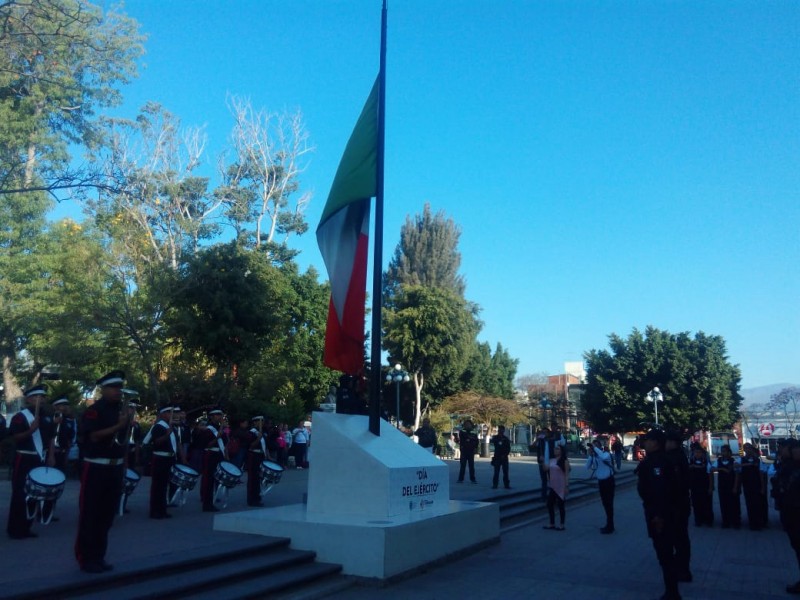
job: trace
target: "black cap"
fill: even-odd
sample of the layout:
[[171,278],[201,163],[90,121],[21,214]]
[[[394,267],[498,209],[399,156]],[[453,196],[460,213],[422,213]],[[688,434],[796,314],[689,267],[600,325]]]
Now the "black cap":
[[122,387],[125,379],[125,373],[120,370],[113,370],[97,380],[96,385],[100,387]]
[[684,440],[684,437],[681,431],[673,429],[666,431],[666,441],[672,441],[677,442],[682,444]]
[[44,385],[37,385],[29,388],[24,391],[24,395],[26,398],[35,396],[40,395],[47,395],[47,387]]
[[51,402],[51,405],[55,407],[60,405],[69,404],[69,400],[66,394],[61,394],[63,395],[60,395]]
[[666,435],[664,431],[660,429],[652,429],[644,435],[644,440],[651,440],[656,441],[663,445],[666,440]]

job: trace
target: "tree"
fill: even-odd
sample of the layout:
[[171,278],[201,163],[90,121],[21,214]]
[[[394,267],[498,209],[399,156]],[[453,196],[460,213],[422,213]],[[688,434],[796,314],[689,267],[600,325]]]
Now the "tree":
[[461,256],[457,249],[461,231],[452,219],[447,218],[443,211],[432,216],[430,204],[426,203],[422,215],[418,215],[413,219],[409,216],[401,229],[400,240],[384,277],[384,303],[391,308],[403,285],[446,289],[463,298],[466,285],[464,279],[458,272],[461,261]]
[[776,412],[781,415],[786,421],[788,430],[791,437],[796,437],[797,433],[796,427],[800,416],[800,388],[792,386],[783,389],[779,392],[771,396],[768,405],[768,410]]
[[715,428],[729,428],[737,419],[742,398],[739,393],[741,377],[739,367],[729,363],[723,338],[698,332],[693,338],[689,333],[672,334],[649,326],[644,334],[635,328],[626,340],[614,334],[609,336],[610,350],[591,350],[584,355],[587,361],[587,386],[583,399],[583,407],[594,428],[601,431],[623,431],[637,430],[650,425],[653,407],[646,395],[652,388],[659,387],[665,398],[658,408],[661,425],[682,429]]
[[471,391],[465,391],[445,399],[441,406],[448,414],[470,415],[473,422],[491,425],[505,424],[510,425],[514,423],[527,422],[528,417],[517,403],[511,400],[490,395],[486,395]]
[[255,111],[249,100],[231,96],[229,106],[235,121],[231,137],[233,161],[220,167],[223,183],[214,193],[225,204],[226,215],[233,225],[241,242],[264,251],[276,262],[288,261],[297,254],[288,248],[287,241],[292,234],[301,235],[307,231],[304,211],[310,199],[310,193],[301,194],[293,200],[300,187],[299,178],[305,167],[305,158],[313,149],[308,142],[308,136],[300,111],[290,114],[273,114],[265,110]]
[[40,285],[37,252],[42,248],[45,231],[45,215],[52,202],[46,193],[98,181],[87,172],[69,170],[68,144],[93,145],[97,134],[94,112],[96,108],[116,104],[120,98],[117,87],[135,76],[135,62],[142,50],[136,22],[113,10],[104,15],[97,6],[77,0],[12,0],[0,3],[0,354],[6,398],[16,396],[21,391],[16,379],[17,361],[29,336],[23,324],[36,322],[36,304],[27,301]]
[[500,343],[497,344],[494,354],[492,354],[489,344],[474,341],[472,351],[467,366],[461,377],[463,389],[469,390],[508,399],[512,399],[514,395],[514,380],[519,359],[513,359]]
[[119,104],[121,97],[117,87],[136,76],[136,60],[142,53],[141,38],[136,21],[115,10],[103,13],[100,7],[81,0],[10,0],[0,3],[0,142],[0,194],[46,191],[52,193],[59,189],[98,184],[100,180],[84,170],[69,170],[68,144],[94,145],[98,134],[94,114],[95,108]]
[[419,426],[422,404],[422,389],[426,382],[441,389],[447,389],[453,382],[457,383],[466,366],[479,325],[473,310],[464,299],[448,289],[417,286],[404,286],[396,297],[392,307],[385,311],[384,347],[388,350],[391,363],[398,362],[406,366],[413,377],[415,386],[415,431]]

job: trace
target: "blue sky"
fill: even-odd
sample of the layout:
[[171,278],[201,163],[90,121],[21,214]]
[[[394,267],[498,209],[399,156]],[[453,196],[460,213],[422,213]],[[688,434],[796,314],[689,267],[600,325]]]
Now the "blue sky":
[[[741,365],[744,388],[800,380],[800,279],[800,3],[788,1],[522,2],[395,0],[389,3],[387,87],[385,261],[390,259],[406,216],[420,213],[426,201],[455,220],[463,229],[460,247],[468,298],[482,306],[483,340],[506,347],[520,361],[519,374],[562,371],[564,360],[579,360],[588,349],[607,347],[607,335],[652,325],[672,332],[701,331],[726,338],[731,362]],[[225,104],[227,94],[247,96],[257,108],[301,110],[315,150],[301,183],[314,196],[306,215],[313,231],[293,243],[301,250],[300,262],[324,272],[313,234],[341,154],[378,69],[380,0],[208,1],[127,0],[125,7],[149,36],[140,77],[124,89],[125,104],[114,112],[130,116],[148,100],[158,101],[189,125],[206,125],[209,138],[207,171],[210,175],[233,124]],[[67,200],[55,211],[54,218],[76,209]]]

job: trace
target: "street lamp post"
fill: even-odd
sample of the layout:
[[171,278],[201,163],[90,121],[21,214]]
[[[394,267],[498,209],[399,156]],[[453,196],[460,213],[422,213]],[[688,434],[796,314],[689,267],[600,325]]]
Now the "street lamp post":
[[647,395],[648,399],[653,402],[655,414],[655,425],[657,428],[659,424],[658,417],[658,413],[657,406],[658,402],[663,401],[663,395],[658,387],[654,387]]
[[410,378],[408,373],[402,369],[402,366],[398,363],[390,370],[386,377],[386,382],[394,382],[396,385],[396,414],[397,428],[400,429],[400,382],[408,382]]

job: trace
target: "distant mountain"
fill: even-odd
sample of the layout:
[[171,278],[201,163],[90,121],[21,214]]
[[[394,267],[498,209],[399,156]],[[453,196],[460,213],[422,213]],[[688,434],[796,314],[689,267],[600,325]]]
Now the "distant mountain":
[[745,389],[742,389],[740,392],[744,399],[743,404],[745,407],[753,404],[768,402],[773,394],[776,394],[782,390],[789,387],[800,387],[798,384],[785,383],[781,383]]

